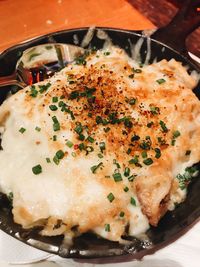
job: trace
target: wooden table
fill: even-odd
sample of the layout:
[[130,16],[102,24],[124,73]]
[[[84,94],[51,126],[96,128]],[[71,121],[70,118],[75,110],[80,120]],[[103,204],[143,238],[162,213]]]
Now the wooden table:
[[[107,26],[135,30],[148,29],[162,26],[168,23],[175,14],[177,10],[177,3],[181,4],[184,0],[113,0],[0,0],[0,51],[1,51],[15,44],[40,35],[64,29],[87,26]],[[195,31],[188,40],[188,47],[190,51],[200,57],[200,29]]]
[[28,39],[47,33],[59,30],[85,26],[106,26],[137,30],[144,29],[153,28],[154,26],[149,20],[140,13],[129,3],[125,0],[4,0],[0,0],[0,51],[1,51],[15,44]]

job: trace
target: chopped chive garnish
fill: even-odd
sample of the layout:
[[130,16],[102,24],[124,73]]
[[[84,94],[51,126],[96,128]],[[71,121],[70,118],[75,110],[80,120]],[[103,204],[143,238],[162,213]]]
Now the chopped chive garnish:
[[143,71],[140,69],[133,69],[133,72],[136,73],[141,73]]
[[115,198],[113,194],[111,193],[109,193],[107,197],[110,202],[114,202],[113,201]]
[[58,121],[56,116],[53,116],[52,119],[54,123],[53,124],[53,130],[56,131],[60,130],[60,123]]
[[125,152],[129,155],[130,154],[132,150],[130,149],[132,148],[127,148],[129,149]]
[[105,224],[105,230],[106,232],[110,232],[110,224]]
[[166,133],[167,131],[168,133],[168,129],[166,125],[163,121],[160,121],[159,123],[162,129],[162,131]]
[[107,56],[110,55],[110,52],[108,51],[103,53],[105,54],[103,55]]
[[87,139],[90,143],[94,143],[95,140],[93,140],[95,139],[90,136],[88,136]]
[[132,135],[131,142],[137,141],[141,138],[137,135],[134,135],[133,137]]
[[91,146],[86,146],[85,151],[86,149],[86,155],[89,154],[89,153],[94,151],[94,148]]
[[52,102],[54,103],[58,102],[58,97],[52,97]]
[[150,110],[153,115],[155,115],[159,114],[160,110],[159,107],[154,106],[150,106]]
[[99,153],[98,156],[99,158],[103,158],[103,154]]
[[132,79],[133,77],[134,79],[134,74],[130,74],[128,77]]
[[73,143],[72,142],[68,140],[66,143],[66,144],[69,148],[73,147]]
[[37,97],[38,91],[36,89],[35,85],[33,85],[30,87],[31,91],[30,96],[35,97]]
[[173,146],[175,146],[176,140],[177,139],[172,139],[171,144]]
[[49,105],[50,110],[55,111],[58,109],[56,105]]
[[78,147],[80,151],[85,150],[85,146],[84,143],[80,143]]
[[40,174],[42,172],[42,168],[40,164],[37,165],[32,168],[32,172],[36,175]]
[[124,217],[125,214],[122,210],[119,215],[121,218]]
[[131,105],[135,105],[136,103],[136,99],[134,98],[132,98],[127,102]]
[[110,127],[105,127],[107,128],[104,128],[105,133],[109,132],[110,131]]
[[41,130],[41,128],[37,126],[35,128],[36,131],[40,132]]
[[130,168],[126,167],[124,172],[124,176],[127,177],[130,175]]
[[126,186],[125,188],[124,186],[124,192],[128,192],[129,190],[130,189]]
[[161,84],[166,82],[166,80],[162,78],[155,81],[159,84]]
[[173,138],[176,138],[180,136],[182,134],[177,130],[173,132]]
[[55,155],[53,158],[53,160],[56,165],[58,165],[60,161],[59,158]]
[[11,204],[12,202],[13,204],[13,196],[14,198],[13,192],[9,192],[9,195],[8,193],[7,197]]
[[25,128],[21,127],[19,130],[19,132],[23,134],[26,130]]
[[51,162],[50,158],[46,158],[46,162],[49,163]]
[[57,140],[57,136],[55,135],[53,135],[53,141],[56,141]]
[[128,162],[131,164],[137,164],[139,160],[138,161],[139,156],[137,155],[135,155],[134,158],[133,158]]
[[76,153],[74,152],[73,152],[70,154],[74,157],[76,157]]
[[101,162],[97,165],[95,165],[90,168],[92,172],[92,173],[96,173],[96,170],[103,165],[103,162]]
[[125,118],[124,121],[124,126],[128,128],[132,128],[133,126],[133,124],[130,120],[130,118]]
[[145,158],[143,159],[147,158],[147,152],[146,151],[142,151],[141,156],[142,154],[142,158]]
[[39,92],[42,93],[46,91],[51,85],[51,83],[46,83],[48,84],[42,85],[37,86],[40,88]]
[[56,153],[56,155],[58,159],[62,159],[64,156],[64,152],[62,150],[58,150]]
[[191,154],[191,150],[186,150],[185,154],[186,156]]
[[83,132],[83,128],[81,124],[79,124],[74,128],[76,129],[74,129],[77,134],[81,134]]
[[131,182],[133,182],[137,175],[132,175],[128,177],[128,181]]
[[122,181],[122,177],[120,173],[115,173],[112,175],[116,183],[117,182]]
[[53,126],[53,130],[56,131],[60,130],[60,126],[59,121],[58,123],[54,123]]
[[154,123],[152,121],[148,123],[147,122],[147,127],[150,128],[152,127]]
[[104,149],[105,151],[105,142],[101,142],[100,141],[99,146],[102,153]]
[[151,165],[153,162],[154,161],[150,158],[146,158],[148,159],[143,160],[143,163],[146,165]]
[[130,203],[134,206],[136,206],[136,202],[134,198],[132,197],[131,196]]
[[161,157],[161,150],[158,148],[156,148],[154,149],[156,153],[155,156],[157,159]]
[[83,134],[79,134],[78,139],[82,141],[86,140],[85,139],[85,136]]

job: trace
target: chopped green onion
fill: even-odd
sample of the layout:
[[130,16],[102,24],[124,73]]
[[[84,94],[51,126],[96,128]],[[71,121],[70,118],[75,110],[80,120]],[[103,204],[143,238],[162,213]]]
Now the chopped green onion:
[[54,103],[58,102],[58,97],[52,97],[52,102]]
[[97,165],[95,165],[90,168],[92,172],[92,173],[96,173],[96,171],[99,167],[103,165],[103,162],[101,162]]
[[105,224],[105,230],[106,232],[110,232],[110,224]]
[[26,130],[25,128],[21,127],[19,130],[19,132],[23,134]]
[[133,182],[137,175],[132,175],[128,177],[128,181],[131,182]]
[[171,144],[173,146],[175,146],[176,140],[174,139],[172,139]]
[[115,173],[112,175],[116,183],[117,182],[122,181],[123,180],[121,174],[119,173]]
[[42,85],[37,86],[40,88],[39,92],[42,93],[46,91],[51,85],[51,83],[46,83],[48,84]]
[[38,91],[36,89],[35,85],[33,85],[30,87],[31,91],[30,96],[35,97],[37,97],[38,93]]
[[133,69],[133,72],[136,73],[141,73],[143,71],[140,69]]
[[95,139],[90,136],[88,136],[87,139],[90,143],[94,143],[95,140],[93,140]]
[[191,154],[191,150],[186,150],[185,154],[186,156]]
[[156,153],[155,156],[157,159],[161,157],[161,150],[158,148],[156,148],[154,149]]
[[124,176],[127,177],[130,175],[130,168],[126,167],[124,172]]
[[73,143],[72,142],[68,140],[66,143],[66,145],[70,148],[72,148],[73,147]]
[[53,135],[53,141],[56,141],[57,140],[57,136],[55,135]]
[[42,168],[40,164],[37,165],[32,168],[32,172],[36,175],[40,174],[42,172]]
[[166,82],[166,80],[162,78],[155,81],[159,84],[161,84]]
[[150,105],[150,110],[153,115],[158,115],[160,111],[159,107],[151,106]]
[[133,157],[130,161],[129,159],[129,164],[137,164],[139,160],[138,161],[139,156],[137,155],[135,155],[134,158]]
[[109,132],[110,131],[110,127],[105,127],[107,128],[104,128],[105,133]]
[[58,165],[60,161],[59,158],[55,155],[53,158],[53,160],[56,165]]
[[105,148],[105,142],[101,142],[100,141],[99,146],[102,153],[104,149],[105,151],[106,146]]
[[105,54],[103,55],[107,56],[110,55],[110,52],[108,51],[103,53]]
[[60,130],[60,126],[59,121],[58,123],[54,123],[53,126],[53,130],[56,131]]
[[64,156],[65,155],[63,151],[62,150],[58,150],[56,153],[56,155],[58,159],[62,159]]
[[37,126],[35,128],[36,131],[40,132],[41,130],[41,128]]
[[79,124],[74,128],[76,129],[74,129],[77,134],[81,134],[83,132],[83,128],[81,124]]
[[79,134],[78,139],[82,141],[86,140],[85,139],[85,136],[83,134]]
[[168,133],[168,129],[166,125],[163,121],[160,121],[159,123],[162,129],[162,131],[166,133],[167,131]]
[[143,160],[143,163],[146,165],[151,165],[153,162],[154,161],[150,158],[146,158],[148,159]]
[[99,153],[98,152],[98,156],[99,158],[103,158],[103,154]]
[[111,193],[109,193],[107,197],[110,202],[114,202],[113,201],[115,198],[113,194]]
[[133,77],[134,79],[134,74],[130,74],[128,77],[132,79]]
[[124,217],[125,214],[122,210],[119,215],[121,218]]
[[134,206],[136,206],[136,202],[134,198],[132,197],[131,196],[130,203]]
[[58,109],[56,105],[49,105],[50,110],[55,111]]
[[124,186],[124,192],[128,192],[129,190],[130,189],[126,186],[125,188]]
[[147,127],[150,128],[151,128],[154,123],[152,121],[148,123],[147,122]]
[[177,130],[173,132],[173,138],[176,138],[180,136],[182,134]]
[[146,151],[142,151],[141,156],[142,154],[142,158],[145,158],[143,159],[147,158],[147,152]]
[[46,162],[49,163],[51,162],[50,158],[46,158]]
[[134,135],[133,137],[132,135],[131,142],[137,141],[141,138],[137,135]]

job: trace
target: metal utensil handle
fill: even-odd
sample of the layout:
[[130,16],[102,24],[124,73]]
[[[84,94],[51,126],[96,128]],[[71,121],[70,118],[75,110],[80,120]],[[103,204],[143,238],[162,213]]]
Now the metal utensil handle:
[[17,79],[16,81],[16,74],[15,73],[8,76],[6,76],[0,77],[0,87],[15,85],[20,86],[18,87],[22,88],[26,86],[21,82],[20,83]]
[[164,27],[159,29],[151,36],[152,38],[161,42],[164,43],[185,56],[188,57],[188,54],[185,43],[187,36],[197,28],[200,26],[200,0],[185,0],[181,7],[175,16],[169,24]]

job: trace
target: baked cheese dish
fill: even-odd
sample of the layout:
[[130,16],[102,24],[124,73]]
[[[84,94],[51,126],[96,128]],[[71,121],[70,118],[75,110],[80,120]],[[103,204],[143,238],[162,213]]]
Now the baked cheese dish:
[[197,171],[192,166],[200,161],[200,147],[197,145],[200,139],[200,102],[192,91],[198,81],[197,75],[189,75],[185,67],[173,59],[169,61],[165,60],[141,67],[122,50],[113,46],[97,51],[91,51],[80,57],[51,78],[42,82],[27,87],[6,99],[0,108],[1,143],[0,160],[0,190],[12,200],[14,221],[24,228],[29,228],[39,225],[43,226],[42,235],[53,236],[63,234],[70,238],[91,231],[101,237],[122,243],[125,235],[140,237],[151,225],[156,226],[163,215],[185,199],[188,184]]

